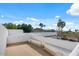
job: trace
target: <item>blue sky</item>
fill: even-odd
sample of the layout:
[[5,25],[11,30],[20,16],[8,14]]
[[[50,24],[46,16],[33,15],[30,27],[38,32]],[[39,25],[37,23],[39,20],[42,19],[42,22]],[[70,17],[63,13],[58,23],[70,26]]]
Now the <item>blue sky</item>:
[[[23,23],[32,24],[34,28],[35,26],[35,28],[40,26],[37,25],[41,22],[45,24],[46,25],[46,29],[52,29],[50,28],[56,29],[56,25],[57,21],[56,17],[58,17],[62,19],[63,21],[67,22],[67,26],[68,25],[67,27],[66,25],[65,29],[69,28],[67,29],[73,29],[71,28],[74,26],[72,25],[72,27],[69,27],[68,27],[70,25],[69,24],[75,24],[75,25],[79,23],[78,19],[79,21],[79,16],[73,16],[67,13],[67,9],[68,11],[73,4],[71,3],[20,3],[22,4],[18,3],[14,4],[11,3],[7,4],[9,3],[5,4],[7,3],[3,4],[0,4],[0,22],[3,23],[8,22],[17,23],[15,24]],[[78,27],[77,25],[76,29]]]

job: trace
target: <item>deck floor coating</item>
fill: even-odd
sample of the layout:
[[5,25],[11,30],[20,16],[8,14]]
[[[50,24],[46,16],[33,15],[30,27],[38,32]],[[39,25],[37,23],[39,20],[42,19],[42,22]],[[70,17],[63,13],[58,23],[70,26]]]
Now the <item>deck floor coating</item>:
[[36,45],[23,44],[19,45],[8,46],[6,49],[5,56],[52,56],[50,54],[43,50],[43,48],[35,46]]

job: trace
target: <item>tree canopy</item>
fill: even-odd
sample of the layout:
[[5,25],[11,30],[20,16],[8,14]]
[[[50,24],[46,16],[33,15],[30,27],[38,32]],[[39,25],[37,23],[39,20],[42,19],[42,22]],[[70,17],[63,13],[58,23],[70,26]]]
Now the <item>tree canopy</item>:
[[47,25],[45,25],[42,23],[41,23],[38,25],[42,28],[41,29],[46,26]]
[[66,25],[65,22],[60,19],[59,18],[59,22],[58,20],[57,26],[62,28]]
[[29,25],[22,23],[24,24],[18,24],[18,25],[11,23],[4,23],[6,24],[2,24],[8,29],[21,29],[25,32],[32,32],[33,28],[32,25],[28,24]]

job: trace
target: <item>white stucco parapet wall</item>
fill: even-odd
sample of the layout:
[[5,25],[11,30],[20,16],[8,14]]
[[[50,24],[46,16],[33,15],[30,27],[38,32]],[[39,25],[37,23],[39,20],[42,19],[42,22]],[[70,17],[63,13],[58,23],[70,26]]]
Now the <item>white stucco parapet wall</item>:
[[0,25],[0,56],[5,54],[6,45],[7,43],[8,31],[4,26]]
[[78,43],[71,53],[70,52],[69,56],[79,56],[79,43]]
[[20,42],[24,42],[30,40],[30,35],[29,37],[28,33],[23,33],[23,30],[11,29],[8,30],[9,36],[8,37],[7,44],[15,43]]
[[8,35],[11,36],[23,34],[23,30],[19,29],[8,29]]

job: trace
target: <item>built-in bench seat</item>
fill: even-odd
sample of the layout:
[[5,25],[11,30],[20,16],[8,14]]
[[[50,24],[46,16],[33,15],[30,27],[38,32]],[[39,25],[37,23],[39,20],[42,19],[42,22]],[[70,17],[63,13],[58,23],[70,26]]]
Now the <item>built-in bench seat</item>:
[[[42,46],[40,45],[44,46],[45,49],[49,51],[53,51],[51,53],[55,52],[55,55],[66,55],[66,56],[70,54],[78,43],[78,42],[73,43],[75,42],[73,42],[61,40],[55,39],[47,38],[33,34],[30,34],[30,35],[33,41],[34,40],[35,40],[39,42],[40,44],[38,45]],[[36,44],[38,44],[37,42]]]

